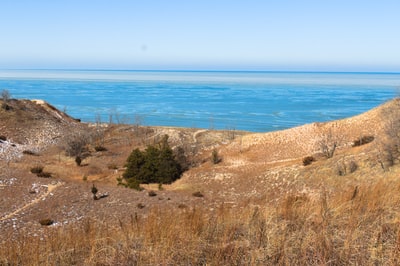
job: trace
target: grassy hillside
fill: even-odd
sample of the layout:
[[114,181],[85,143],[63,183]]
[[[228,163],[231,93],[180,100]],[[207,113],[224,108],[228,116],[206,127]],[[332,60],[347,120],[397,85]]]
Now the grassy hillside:
[[[0,133],[5,139],[0,144],[1,165],[0,184],[0,265],[353,265],[400,265],[400,196],[399,163],[400,101],[395,99],[359,116],[327,123],[315,123],[279,132],[252,134],[244,132],[197,129],[146,127],[135,125],[82,124],[54,109],[50,112],[46,103],[33,103],[29,101],[12,101],[9,110],[0,110]],[[170,146],[176,149],[181,148],[187,160],[189,168],[179,180],[170,185],[143,185],[146,190],[138,191],[117,186],[116,178],[122,175],[126,158],[134,148],[143,148],[160,140],[165,133],[169,135]],[[76,138],[85,140],[81,152],[83,160],[80,167],[66,152]],[[51,178],[41,178],[30,172],[34,166],[41,166],[51,174]],[[90,190],[94,183],[104,198],[94,201]],[[221,162],[212,161],[213,150],[217,152]],[[47,220],[53,223],[48,226],[42,224]],[[98,152],[98,145],[107,149]]]

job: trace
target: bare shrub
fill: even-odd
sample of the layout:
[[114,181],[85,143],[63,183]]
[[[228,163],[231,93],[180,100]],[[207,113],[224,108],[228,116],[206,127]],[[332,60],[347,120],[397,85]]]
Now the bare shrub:
[[152,190],[148,192],[148,196],[153,197],[157,196],[157,193]]
[[383,169],[385,170],[389,167],[393,166],[397,161],[400,155],[400,101],[398,98],[394,103],[396,106],[392,108],[388,108],[383,110],[383,114],[386,119],[384,127],[385,132],[385,136],[379,140],[378,152],[377,159]]
[[82,160],[80,156],[76,156],[75,158],[75,162],[77,166],[81,166]]
[[306,156],[308,157],[304,157],[302,160],[304,166],[310,165],[311,163],[315,161],[315,158],[312,156]]
[[6,89],[5,89],[1,91],[1,98],[4,102],[8,102],[11,98],[11,96],[10,92]]
[[215,148],[212,152],[211,157],[211,161],[213,164],[217,164],[222,161],[221,160],[221,159],[217,150]]
[[355,160],[351,159],[353,160],[347,161],[344,157],[342,160],[338,162],[336,167],[336,171],[338,175],[343,176],[354,172],[358,169],[358,165]]
[[199,191],[198,191],[191,194],[195,197],[204,197],[204,195]]
[[351,173],[355,172],[358,168],[358,164],[353,160],[349,162],[349,164],[348,168],[350,173]]
[[375,139],[374,136],[363,136],[358,139],[354,141],[353,140],[353,145],[351,146],[355,147],[367,144],[371,142]]
[[65,149],[68,156],[80,156],[84,150],[86,146],[90,143],[91,139],[91,137],[88,133],[82,132],[77,132],[79,133],[72,134],[66,137]]
[[43,172],[45,171],[42,172],[37,174],[38,177],[45,178],[51,178],[52,176],[53,175],[49,172]]
[[38,156],[39,155],[35,152],[30,150],[25,150],[24,149],[23,154],[28,155],[34,156]]
[[35,166],[30,169],[31,173],[38,174],[42,173],[44,168],[43,166],[37,165],[39,166]]
[[107,151],[107,148],[101,145],[97,145],[96,144],[95,149],[96,152]]
[[39,223],[44,226],[48,226],[53,224],[55,222],[51,219],[47,218],[45,219],[43,219],[39,220]]
[[340,132],[335,132],[335,127],[331,127],[327,133],[322,135],[322,137],[319,142],[320,149],[323,155],[327,158],[332,158],[337,148],[340,144],[342,140],[342,138],[340,134]]

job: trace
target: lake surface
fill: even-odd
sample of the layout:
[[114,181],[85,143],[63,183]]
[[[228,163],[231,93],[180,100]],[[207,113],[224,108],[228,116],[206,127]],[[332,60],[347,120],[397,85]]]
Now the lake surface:
[[308,123],[340,119],[362,113],[398,95],[400,86],[400,73],[369,73],[261,72],[149,71],[48,70],[0,70],[0,90],[7,89],[13,98],[26,99],[43,99],[61,110],[65,110],[68,114],[85,122],[100,120],[104,122],[137,123],[144,125],[173,126],[220,129],[232,129],[262,132],[284,129]]

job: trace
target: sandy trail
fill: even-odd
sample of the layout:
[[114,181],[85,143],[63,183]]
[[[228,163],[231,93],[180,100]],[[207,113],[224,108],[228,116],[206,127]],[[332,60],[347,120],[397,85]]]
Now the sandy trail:
[[62,185],[64,183],[59,182],[55,184],[43,185],[43,186],[47,187],[47,191],[42,195],[36,198],[30,202],[12,212],[8,214],[7,214],[1,218],[0,217],[0,221],[6,220],[11,218],[16,215],[20,212],[37,203],[42,200],[46,197],[53,191],[58,187]]
[[199,130],[193,133],[193,140],[196,144],[197,142],[197,135],[204,132],[209,131],[206,129],[201,129],[203,130]]

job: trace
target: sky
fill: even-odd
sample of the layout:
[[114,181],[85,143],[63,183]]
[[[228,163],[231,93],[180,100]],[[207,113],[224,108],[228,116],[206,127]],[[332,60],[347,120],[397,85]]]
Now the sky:
[[222,0],[36,0],[0,0],[0,69],[53,69],[125,69],[148,70],[236,70],[279,71],[365,71],[400,72],[400,1],[395,0]]

